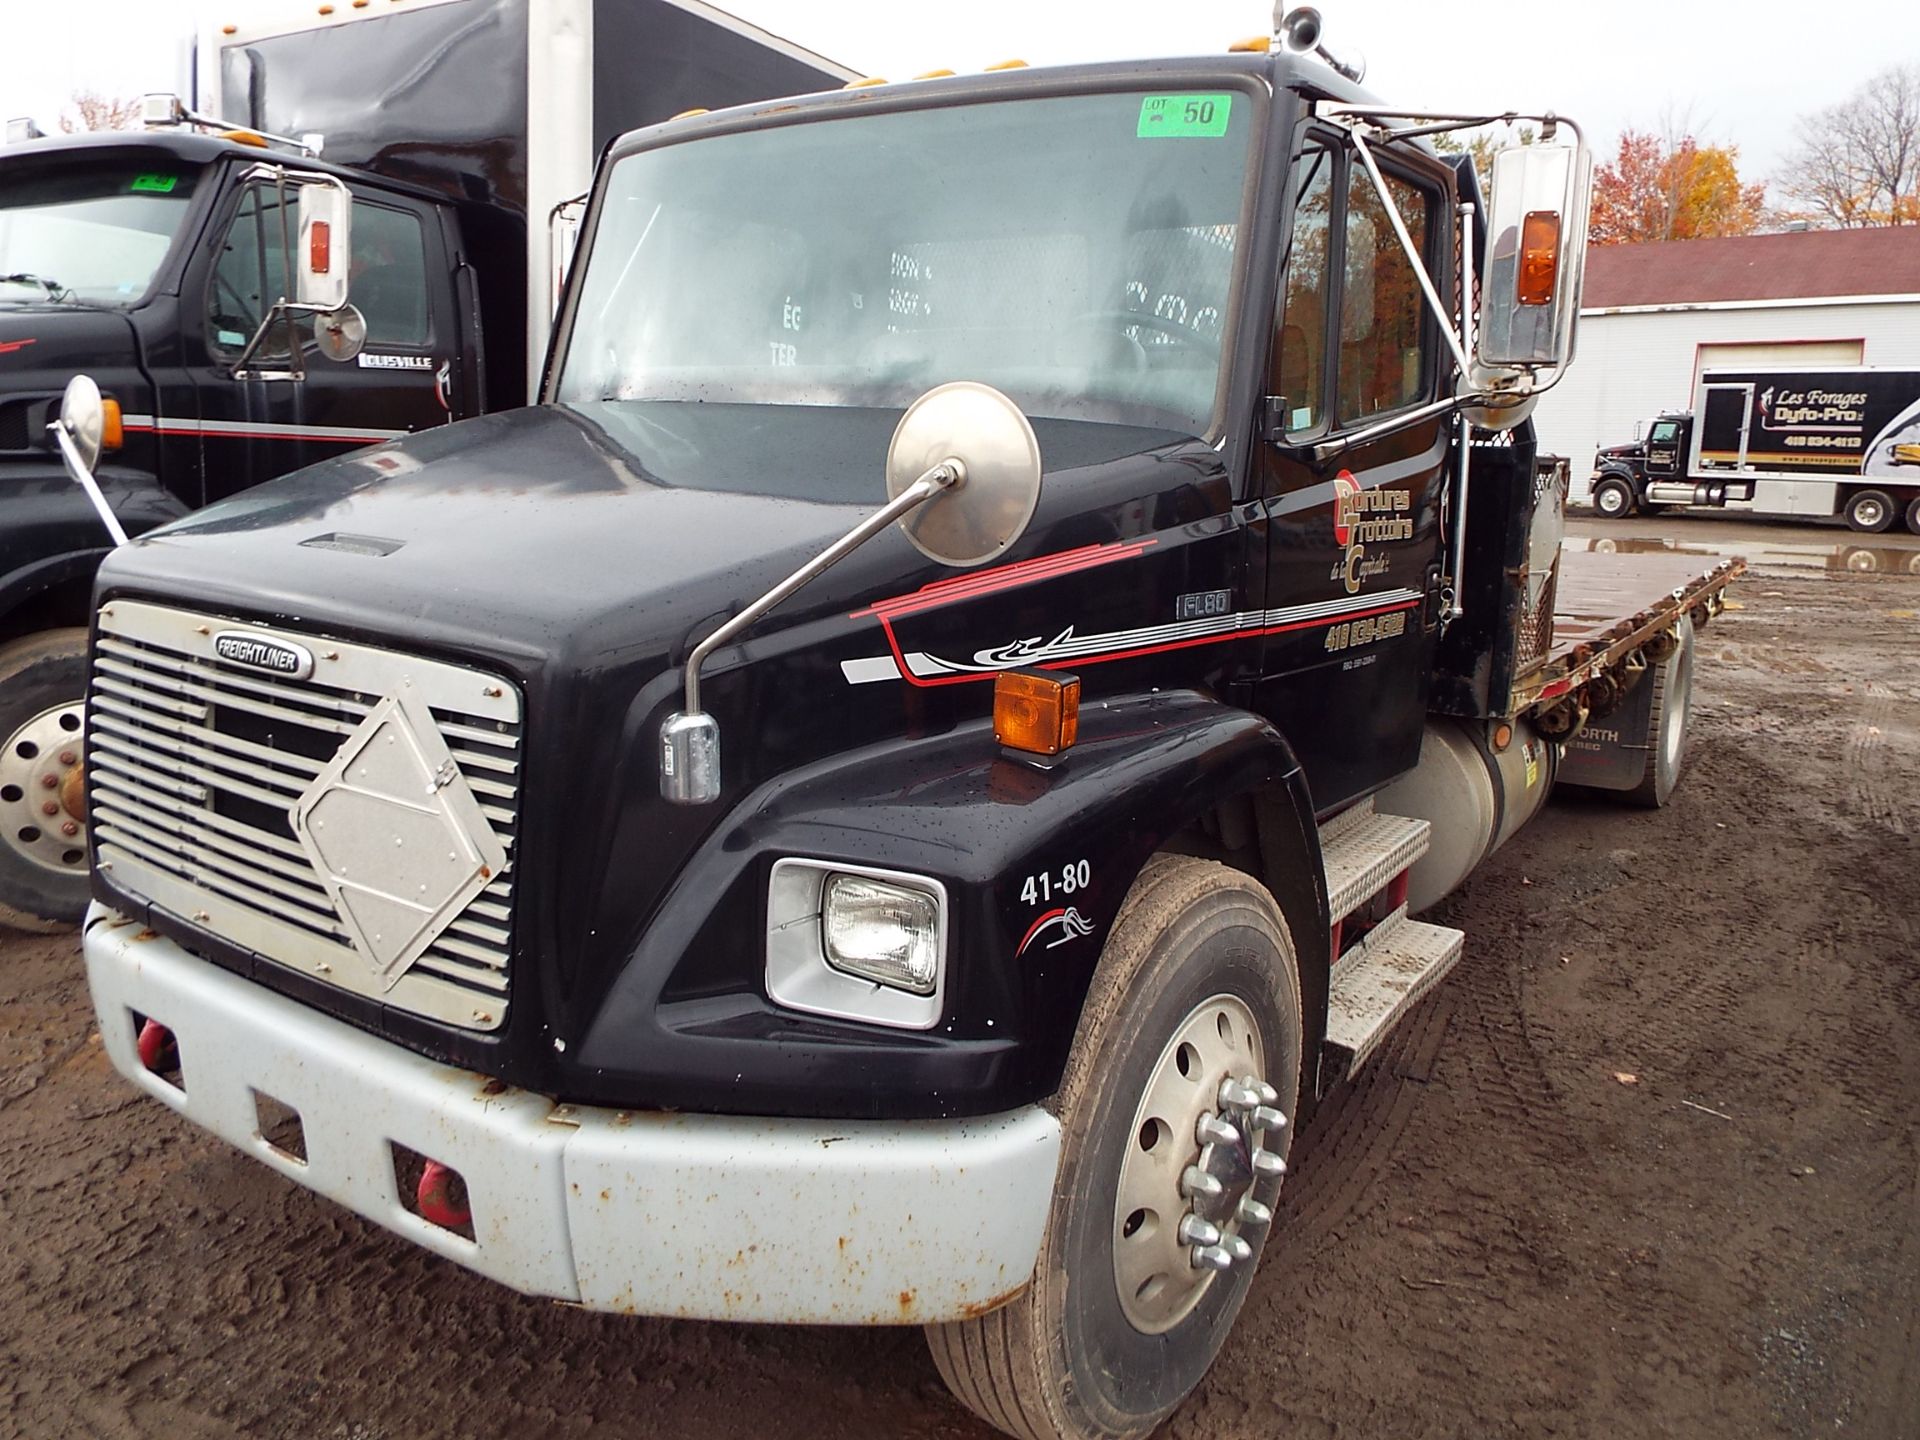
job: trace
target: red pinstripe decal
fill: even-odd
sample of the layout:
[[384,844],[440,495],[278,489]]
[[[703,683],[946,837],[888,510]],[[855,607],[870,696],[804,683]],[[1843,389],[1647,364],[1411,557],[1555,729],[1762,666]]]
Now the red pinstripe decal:
[[[1042,662],[1035,668],[1063,670],[1239,639],[1330,626],[1334,624],[1417,608],[1421,602],[1413,600],[1357,612],[1348,612],[1282,625],[1248,627],[1238,630],[1093,655]],[[990,680],[999,672],[990,670],[934,677],[919,677],[911,671],[892,627],[891,617],[882,617],[883,631],[900,674],[909,684],[921,688]]]
[[933,582],[917,591],[879,601],[850,615],[855,619],[878,617],[885,619],[917,613],[956,602],[1133,558],[1158,541],[1150,538],[1140,541],[1089,545],[984,571]]

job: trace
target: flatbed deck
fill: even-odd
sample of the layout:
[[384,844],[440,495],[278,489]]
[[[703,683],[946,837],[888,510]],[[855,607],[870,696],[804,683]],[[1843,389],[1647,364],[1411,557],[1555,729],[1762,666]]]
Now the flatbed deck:
[[1714,604],[1727,585],[1746,571],[1745,559],[1734,557],[1703,565],[1702,557],[1686,555],[1600,553],[1563,546],[1555,591],[1553,638],[1543,662],[1514,683],[1515,713],[1527,713],[1563,696],[1607,670],[1684,615]]

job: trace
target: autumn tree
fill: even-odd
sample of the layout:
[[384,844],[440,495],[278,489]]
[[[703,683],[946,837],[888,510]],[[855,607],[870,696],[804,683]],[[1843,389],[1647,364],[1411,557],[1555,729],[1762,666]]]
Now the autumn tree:
[[1812,217],[1843,227],[1920,223],[1920,64],[1909,63],[1879,72],[1845,102],[1800,118],[1795,149],[1788,156],[1778,180],[1785,195],[1808,204]]
[[137,99],[115,99],[90,90],[74,93],[70,112],[62,116],[59,123],[62,131],[72,133],[85,131],[124,130],[134,128],[140,114],[141,102]]
[[1589,235],[1593,244],[1636,243],[1750,234],[1758,227],[1763,213],[1765,185],[1741,183],[1736,146],[1701,145],[1691,133],[1669,138],[1631,128],[1621,135],[1615,159],[1596,170]]

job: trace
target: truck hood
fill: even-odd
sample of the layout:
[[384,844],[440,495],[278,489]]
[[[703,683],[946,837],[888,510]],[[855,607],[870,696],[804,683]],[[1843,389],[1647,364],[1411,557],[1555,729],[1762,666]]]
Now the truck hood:
[[[24,288],[0,286],[0,406],[30,397],[38,403],[59,395],[76,372],[92,374],[128,410],[144,410],[149,393],[139,374],[136,338],[128,317],[120,312],[26,300]],[[43,427],[46,419],[42,405],[32,417]],[[42,438],[37,431],[28,437],[35,444]]]
[[[883,461],[899,411],[649,402],[598,402],[516,410],[426,432],[299,471],[157,531],[115,555],[102,572],[102,587],[180,597],[284,622],[422,639],[531,674],[560,667],[579,671],[683,651],[688,637],[747,603],[884,501]],[[893,533],[880,536],[767,619],[768,629],[839,611],[871,595],[901,593],[947,574]],[[1039,421],[1035,427],[1050,477],[1178,443],[1168,432],[1083,422]]]

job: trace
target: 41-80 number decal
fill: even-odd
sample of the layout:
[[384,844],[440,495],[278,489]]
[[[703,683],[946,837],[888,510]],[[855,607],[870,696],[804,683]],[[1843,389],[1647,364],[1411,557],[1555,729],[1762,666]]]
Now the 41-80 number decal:
[[1088,887],[1091,882],[1091,867],[1089,861],[1081,860],[1063,865],[1058,871],[1045,871],[1027,876],[1020,891],[1020,898],[1025,904],[1034,905],[1048,903],[1055,895],[1070,896]]

